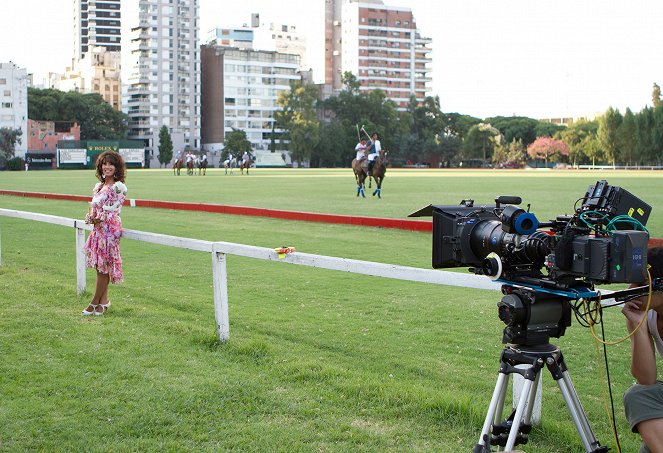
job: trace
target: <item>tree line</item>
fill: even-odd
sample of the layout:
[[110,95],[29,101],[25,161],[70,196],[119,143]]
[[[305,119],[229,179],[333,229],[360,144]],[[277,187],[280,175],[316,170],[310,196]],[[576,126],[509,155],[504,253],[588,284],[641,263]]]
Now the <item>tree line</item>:
[[[652,104],[635,113],[628,109],[623,113],[611,107],[597,119],[577,121],[565,127],[526,117],[500,116],[482,119],[463,114],[442,112],[439,97],[428,97],[422,102],[411,99],[406,111],[398,111],[396,104],[381,90],[361,91],[359,82],[352,73],[346,72],[343,77],[344,89],[336,95],[322,100],[316,85],[293,82],[290,90],[281,93],[277,102],[280,108],[274,115],[277,126],[285,132],[273,135],[271,151],[288,150],[294,162],[308,161],[312,167],[331,167],[348,166],[354,155],[354,146],[364,133],[378,132],[392,164],[429,163],[434,166],[452,166],[468,159],[500,165],[520,165],[533,160],[545,165],[558,162],[572,164],[659,165],[663,158],[663,107],[660,89],[655,83],[652,92]],[[111,140],[126,138],[128,119],[126,115],[116,111],[98,94],[86,94],[48,89],[28,88],[28,118],[39,120],[78,122],[81,127],[81,140]],[[0,132],[0,165],[13,157],[16,144],[21,142],[20,131],[3,128]],[[227,134],[224,155],[236,147],[235,154],[240,154],[250,146],[244,131],[234,130]],[[160,136],[160,160],[165,159],[172,153],[162,129]]]
[[576,165],[584,164],[643,165],[660,164],[663,157],[663,105],[660,101],[660,90],[656,84],[652,93],[653,107],[645,107],[635,114],[628,108],[624,114],[611,107],[601,116],[592,120],[580,120],[568,125],[558,125],[526,117],[510,117],[500,116],[482,119],[463,114],[442,112],[439,97],[427,97],[421,104],[412,97],[406,111],[398,111],[395,103],[387,98],[382,90],[360,91],[358,81],[352,73],[346,72],[343,78],[344,88],[339,94],[323,100],[319,98],[317,87],[293,82],[290,91],[280,93],[277,103],[282,109],[275,114],[277,125],[285,131],[278,148],[290,150],[293,161],[309,161],[312,167],[348,166],[354,155],[355,144],[364,133],[357,128],[363,125],[368,133],[378,132],[392,164],[427,163],[437,166],[457,165],[467,159],[498,165],[522,165],[529,161],[545,165],[560,162]]

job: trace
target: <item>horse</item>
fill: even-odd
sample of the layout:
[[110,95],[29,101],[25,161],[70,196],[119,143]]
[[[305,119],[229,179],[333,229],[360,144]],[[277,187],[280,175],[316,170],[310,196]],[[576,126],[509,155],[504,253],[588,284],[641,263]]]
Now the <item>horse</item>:
[[176,159],[173,165],[173,169],[174,175],[180,175],[180,170],[182,166],[183,162],[184,161],[180,158],[181,159]]
[[200,159],[198,165],[199,174],[200,176],[202,171],[202,175],[206,175],[206,171],[208,163],[208,160],[206,159]]
[[249,172],[249,168],[253,165],[254,162],[252,158],[250,158],[246,161],[242,161],[240,165],[241,174],[243,175],[244,173],[244,169],[246,169],[246,173],[248,176]]
[[235,167],[236,165],[236,160],[233,158],[225,160],[223,163],[225,170],[225,172],[226,176],[228,174],[228,170],[230,170],[230,174],[232,175]]
[[365,198],[364,188],[365,184],[365,180],[367,175],[367,169],[365,165],[366,160],[359,161],[355,158],[352,162],[352,167],[357,185],[357,198],[361,193],[361,196]]
[[[377,187],[372,194],[373,196],[377,195],[381,199],[381,188],[382,182],[385,176],[386,170],[387,159],[386,158],[386,152],[383,150],[381,150],[378,157],[375,160],[371,173],[369,177],[374,179]],[[371,187],[370,182],[369,178],[369,187]]]
[[187,161],[186,165],[187,169],[187,175],[193,175],[194,173],[194,162],[192,158],[191,160]]

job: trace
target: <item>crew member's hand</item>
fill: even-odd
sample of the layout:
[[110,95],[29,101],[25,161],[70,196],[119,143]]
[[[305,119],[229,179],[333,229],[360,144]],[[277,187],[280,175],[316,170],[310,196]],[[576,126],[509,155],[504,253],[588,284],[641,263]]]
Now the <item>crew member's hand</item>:
[[647,303],[641,299],[635,299],[625,303],[622,312],[629,322],[633,328],[639,324],[646,315],[646,311],[643,311]]

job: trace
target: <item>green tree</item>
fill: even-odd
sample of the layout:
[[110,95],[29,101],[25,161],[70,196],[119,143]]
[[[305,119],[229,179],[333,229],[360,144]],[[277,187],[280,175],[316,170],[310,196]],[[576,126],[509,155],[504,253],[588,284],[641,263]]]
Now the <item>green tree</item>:
[[618,159],[623,163],[627,165],[631,165],[636,152],[637,136],[637,130],[636,117],[628,107],[624,114],[622,122],[618,129],[619,154]]
[[0,157],[4,158],[5,161],[14,157],[15,153],[15,149],[16,145],[22,143],[22,138],[21,140],[22,133],[22,129],[13,129],[4,127],[0,129]]
[[569,161],[574,166],[590,162],[590,155],[597,155],[589,152],[590,148],[597,148],[598,144],[596,138],[596,133],[598,129],[598,123],[594,121],[590,122],[586,121],[578,121],[559,131],[555,134],[554,138],[564,141],[569,148]]
[[514,139],[506,146],[501,145],[496,146],[494,152],[492,160],[495,164],[513,163],[524,164],[526,160],[527,152],[527,148],[523,143],[522,139]]
[[527,146],[537,138],[536,131],[539,122],[535,119],[524,117],[509,117],[497,116],[499,117],[486,118],[484,122],[488,123],[500,131],[504,138],[505,142],[510,143],[515,139],[520,140]]
[[663,157],[663,104],[659,104],[659,106],[653,109],[653,125],[651,133],[652,137],[652,147],[653,145],[652,153],[653,153],[651,161],[653,163],[660,164],[661,160]]
[[232,130],[225,134],[224,143],[224,147],[222,153],[222,159],[226,159],[231,152],[236,157],[242,156],[244,152],[251,152],[252,150],[251,142],[247,138],[246,132],[238,129],[232,128]]
[[159,132],[158,159],[161,164],[165,165],[169,163],[172,159],[173,155],[173,145],[171,136],[169,131],[167,127],[163,124]]
[[484,161],[492,158],[495,147],[501,144],[503,138],[499,130],[495,128],[490,124],[480,123],[470,128],[464,141],[463,150],[463,157],[468,158],[482,158]]
[[315,85],[292,82],[290,90],[281,92],[276,103],[283,109],[275,112],[275,119],[285,130],[290,141],[289,146],[291,158],[300,165],[304,161],[310,159],[313,149],[317,146],[320,139],[319,131],[320,125],[317,118],[316,105],[318,98],[318,92]]
[[652,92],[652,104],[654,108],[658,107],[661,101],[661,90],[658,84],[654,82]]
[[447,123],[445,131],[447,135],[452,135],[461,139],[465,138],[472,127],[481,123],[481,119],[467,115],[453,112],[455,113],[446,113]]
[[125,138],[128,124],[128,117],[124,114],[115,110],[97,93],[91,93],[85,94],[73,91],[67,92],[51,89],[44,89],[28,88],[28,117],[32,120],[77,122],[81,129],[81,140],[117,140]]
[[604,153],[605,158],[614,165],[619,152],[619,145],[618,130],[623,120],[621,113],[610,106],[603,116],[599,118],[598,137],[599,143]]
[[652,163],[655,159],[655,146],[653,142],[653,136],[652,132],[654,128],[654,110],[650,107],[644,107],[636,116],[636,133],[637,137],[636,148],[636,161],[639,163]]

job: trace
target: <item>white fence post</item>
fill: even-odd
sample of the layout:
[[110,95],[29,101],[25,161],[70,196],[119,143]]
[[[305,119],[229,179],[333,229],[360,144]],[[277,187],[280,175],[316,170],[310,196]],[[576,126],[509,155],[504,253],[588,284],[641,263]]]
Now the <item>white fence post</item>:
[[77,284],[77,295],[79,295],[86,291],[86,278],[85,255],[84,249],[85,241],[85,229],[78,227],[78,221],[74,221],[76,236],[76,262]]
[[229,325],[228,302],[227,277],[226,254],[222,252],[218,251],[218,245],[213,243],[212,252],[212,261],[214,298],[215,320],[217,333],[220,342],[226,342],[229,338]]

